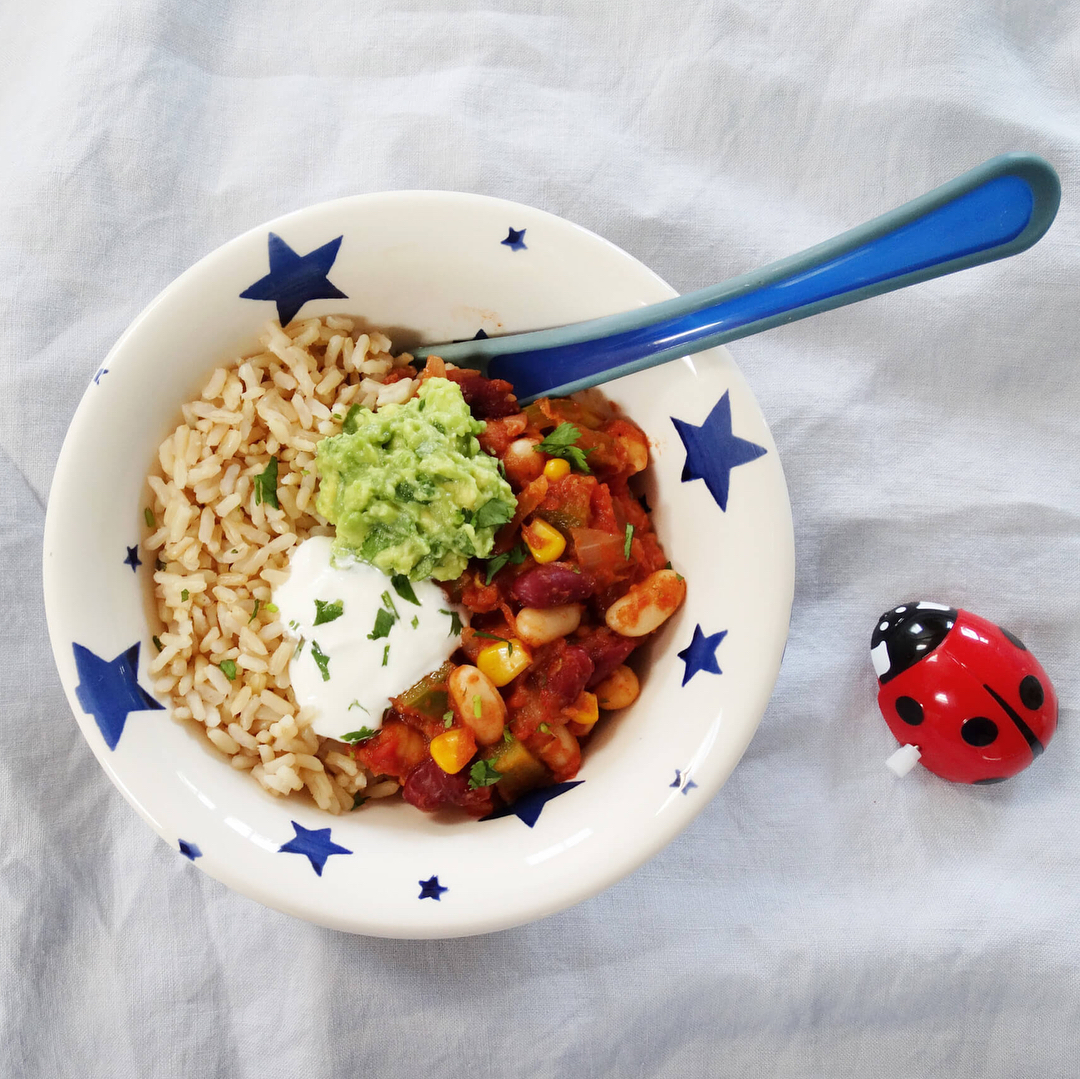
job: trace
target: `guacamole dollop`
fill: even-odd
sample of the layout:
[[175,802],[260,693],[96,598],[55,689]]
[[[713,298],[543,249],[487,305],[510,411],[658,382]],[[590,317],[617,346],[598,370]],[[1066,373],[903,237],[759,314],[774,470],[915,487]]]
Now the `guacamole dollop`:
[[499,472],[496,460],[482,451],[477,436],[487,425],[473,418],[457,384],[441,377],[424,380],[416,397],[401,405],[388,404],[375,411],[353,407],[340,434],[323,439],[317,445],[316,464],[320,485],[315,508],[336,527],[334,556],[348,555],[370,563],[388,575],[405,574],[413,580],[458,578],[471,558],[489,555],[497,528],[512,519],[517,503],[510,487]]

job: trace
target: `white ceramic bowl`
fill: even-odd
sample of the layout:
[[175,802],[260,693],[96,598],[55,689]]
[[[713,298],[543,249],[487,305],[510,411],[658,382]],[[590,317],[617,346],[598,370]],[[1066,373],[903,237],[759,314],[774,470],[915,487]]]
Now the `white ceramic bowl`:
[[[530,813],[447,825],[395,800],[333,818],[300,799],[277,800],[218,758],[207,742],[150,705],[146,665],[153,652],[147,618],[150,565],[133,570],[128,550],[140,542],[145,473],[180,409],[218,363],[253,350],[274,303],[239,296],[268,272],[268,233],[276,233],[300,256],[342,236],[328,279],[347,297],[308,301],[302,316],[346,312],[388,332],[397,347],[537,328],[604,315],[672,297],[674,291],[634,258],[586,230],[531,207],[480,196],[434,192],[396,192],[352,197],[304,209],[248,232],[209,255],[167,287],[131,325],[104,361],[71,422],[51,490],[44,545],[45,600],[54,655],[75,718],[109,778],[164,840],[223,883],[274,908],[336,929],[392,937],[447,937],[499,930],[550,914],[595,894],[639,866],[683,829],[720,788],[750,741],[773,688],[786,638],[793,587],[793,540],[787,492],[773,440],[749,390],[726,350],[716,349],[611,383],[604,389],[647,433],[655,451],[646,489],[655,524],[671,560],[688,581],[688,601],[649,647],[641,696],[632,707],[605,720],[587,748],[577,784],[543,804],[530,827]],[[326,856],[320,875],[305,855],[281,850],[306,830],[348,851]],[[727,471],[725,408],[734,434],[765,452]],[[689,468],[731,477],[726,510]],[[692,461],[673,419],[705,428]],[[525,231],[520,244],[505,244],[510,229]]]

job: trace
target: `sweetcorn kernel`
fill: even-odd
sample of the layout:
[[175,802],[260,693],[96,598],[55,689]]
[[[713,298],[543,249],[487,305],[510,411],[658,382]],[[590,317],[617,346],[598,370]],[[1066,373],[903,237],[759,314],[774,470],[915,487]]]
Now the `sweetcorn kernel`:
[[591,692],[582,691],[572,705],[563,709],[563,713],[567,718],[585,726],[590,727],[595,724],[599,716],[597,695]]
[[567,460],[560,458],[552,458],[545,463],[543,470],[543,474],[551,481],[556,481],[562,479],[570,473],[571,467]]
[[497,642],[481,650],[476,661],[476,666],[498,687],[506,685],[526,669],[532,661],[532,656],[523,643],[515,638],[505,643]]
[[533,557],[537,563],[548,563],[556,560],[564,553],[566,546],[566,541],[562,534],[555,528],[542,519],[536,519],[522,529],[523,538]]
[[471,731],[465,728],[447,730],[430,741],[429,749],[433,760],[447,774],[456,774],[466,765],[476,751],[476,743]]

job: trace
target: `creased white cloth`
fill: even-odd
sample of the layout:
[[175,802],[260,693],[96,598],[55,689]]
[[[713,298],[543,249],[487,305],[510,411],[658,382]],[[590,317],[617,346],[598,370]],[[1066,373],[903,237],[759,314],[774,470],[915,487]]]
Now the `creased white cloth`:
[[[1080,5],[1076,0],[765,0],[439,3],[383,0],[10,0],[0,8],[0,601],[0,1075],[14,1077],[545,1077],[1073,1077],[1080,1067],[1080,860],[1076,725],[1080,636],[1077,148]],[[526,928],[464,941],[413,943],[347,937],[292,920],[229,892],[160,842],[113,789],[75,728],[52,665],[40,597],[40,536],[51,474],[67,423],[87,381],[127,323],[172,278],[219,243],[279,213],[343,194],[393,188],[450,188],[505,196],[553,211],[609,237],[685,292],[785,256],[901,203],[991,156],[1011,148],[1040,151],[1060,168],[1063,208],[1049,236],[1028,254],[751,338],[732,347],[773,427],[789,480],[797,537],[798,578],[790,644],[776,694],[742,765],[686,834],[629,879],[579,907]],[[1041,659],[1062,698],[1061,730],[1041,761],[1010,783],[980,790],[948,785],[919,769],[900,782],[882,764],[896,746],[877,712],[868,637],[882,609],[918,596],[964,606],[1013,628]]]

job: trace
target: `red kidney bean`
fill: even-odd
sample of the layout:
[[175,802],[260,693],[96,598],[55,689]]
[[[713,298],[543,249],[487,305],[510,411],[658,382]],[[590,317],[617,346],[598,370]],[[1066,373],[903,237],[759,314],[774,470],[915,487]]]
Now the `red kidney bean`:
[[572,644],[561,650],[546,672],[547,677],[546,688],[556,697],[560,707],[566,707],[576,701],[593,674],[594,664],[588,653],[584,648]]
[[469,774],[467,769],[452,775],[443,771],[431,758],[415,766],[408,774],[402,790],[402,795],[405,801],[422,810],[433,811],[443,806],[459,804],[468,789]]
[[493,419],[508,416],[520,411],[511,383],[500,379],[488,379],[474,371],[459,368],[446,371],[446,377],[460,385],[463,397],[474,417],[478,419]]
[[512,596],[525,606],[545,609],[583,600],[592,593],[592,582],[588,577],[565,564],[553,562],[531,568],[516,578],[511,589]]
[[580,641],[580,645],[593,662],[593,670],[585,688],[592,688],[609,676],[617,667],[621,665],[641,641],[633,638],[622,637],[606,627],[601,627]]

